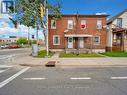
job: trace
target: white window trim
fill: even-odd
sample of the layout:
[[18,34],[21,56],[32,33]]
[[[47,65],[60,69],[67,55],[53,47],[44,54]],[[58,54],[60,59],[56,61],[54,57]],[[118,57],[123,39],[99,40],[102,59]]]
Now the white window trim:
[[[98,29],[102,29],[103,25],[103,23],[101,19],[98,19],[96,22],[96,28]],[[101,21],[101,28],[99,28],[97,27],[98,21]]]
[[94,39],[95,41],[95,37],[98,37],[99,38],[99,42],[97,43],[94,42],[94,45],[100,45],[100,36],[95,36],[94,35]]
[[[68,20],[67,26],[68,24],[68,29],[73,29],[73,20]],[[69,21],[72,21],[72,28],[69,27]]]
[[[51,23],[51,29],[56,29],[56,20],[54,20],[52,18]],[[54,21],[55,21],[55,27],[52,25]]]
[[[60,36],[58,35],[53,35],[53,45],[60,45]],[[56,37],[58,37],[58,44],[54,43],[55,36]]]
[[[82,30],[85,29],[86,29],[87,25],[86,20],[82,20],[81,19],[80,26]],[[81,22],[84,21],[85,21],[85,26],[86,24],[85,28],[82,28],[81,26]]]

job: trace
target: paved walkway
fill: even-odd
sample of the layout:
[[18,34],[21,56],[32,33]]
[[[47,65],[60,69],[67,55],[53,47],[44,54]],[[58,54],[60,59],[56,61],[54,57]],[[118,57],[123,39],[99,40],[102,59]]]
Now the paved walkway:
[[98,58],[59,58],[58,55],[60,54],[56,53],[53,57],[49,58],[37,58],[27,55],[20,57],[17,58],[13,58],[10,63],[14,64],[12,65],[17,65],[21,64],[19,65],[23,64],[35,66],[38,65],[36,66],[40,65],[38,66],[42,65],[44,66],[47,62],[52,61],[56,61],[56,65],[59,66],[69,66],[67,67],[76,66],[119,66],[124,65],[122,66],[126,65],[127,67],[127,58],[122,58],[118,57],[112,58],[113,57]]

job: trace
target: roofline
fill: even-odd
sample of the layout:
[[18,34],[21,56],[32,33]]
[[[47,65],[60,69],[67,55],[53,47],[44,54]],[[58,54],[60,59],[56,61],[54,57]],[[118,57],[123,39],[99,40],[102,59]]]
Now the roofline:
[[[105,14],[99,15],[97,15],[93,14],[95,15],[89,14],[91,15],[81,14],[63,14],[60,16],[65,17],[70,17],[74,16],[85,17],[106,17],[110,16],[106,14],[105,16]],[[51,17],[53,15],[48,15]]]
[[111,18],[107,21],[107,24],[109,24],[113,22],[114,20],[125,12],[127,12],[127,9],[124,9],[124,10]]

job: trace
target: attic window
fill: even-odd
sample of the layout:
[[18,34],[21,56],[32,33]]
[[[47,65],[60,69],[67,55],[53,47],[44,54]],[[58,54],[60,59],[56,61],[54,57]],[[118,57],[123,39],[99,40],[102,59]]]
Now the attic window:
[[122,18],[117,18],[117,26],[121,28],[122,28]]

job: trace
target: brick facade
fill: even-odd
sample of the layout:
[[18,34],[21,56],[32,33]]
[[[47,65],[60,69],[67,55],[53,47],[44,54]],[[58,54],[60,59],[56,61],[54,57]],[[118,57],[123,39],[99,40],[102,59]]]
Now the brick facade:
[[[65,34],[83,35],[92,35],[92,37],[83,37],[84,43],[84,48],[91,48],[91,45],[93,49],[105,49],[106,45],[106,28],[101,27],[103,28],[101,29],[97,29],[97,20],[101,20],[102,22],[102,26],[105,26],[106,24],[106,19],[107,15],[62,15],[62,17],[56,20],[56,29],[51,29],[51,22],[52,18],[53,17],[49,16],[49,48],[52,49],[66,49],[68,44],[68,37],[65,37],[65,35],[64,31],[67,29],[69,31]],[[60,38],[60,45],[53,45],[53,35],[58,35]],[[73,37],[74,42],[73,43],[73,48],[78,48],[79,42],[79,38],[81,37]],[[93,41],[94,37],[95,36],[99,36],[100,38],[100,44],[98,45],[94,45]],[[68,20],[72,20],[73,22],[73,29],[68,29]],[[81,29],[81,20],[85,20],[86,22],[86,29]]]

